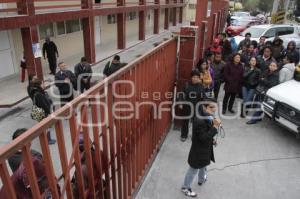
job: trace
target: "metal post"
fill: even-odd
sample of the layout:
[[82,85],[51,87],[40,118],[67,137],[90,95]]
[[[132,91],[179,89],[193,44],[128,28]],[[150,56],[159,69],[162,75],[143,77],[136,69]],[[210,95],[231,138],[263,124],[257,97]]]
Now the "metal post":
[[[118,13],[117,16],[117,43],[118,49],[124,49],[126,46],[126,13]],[[125,0],[118,0],[118,6],[125,6]]]
[[[94,25],[94,17],[91,13],[89,16],[90,17],[84,18],[82,20],[83,26],[83,30],[84,48],[84,53],[87,59],[90,63],[94,63],[96,61],[95,56],[95,44]],[[93,8],[92,5],[92,0],[82,0],[82,9],[87,9],[91,10]]]
[[[140,12],[139,10],[139,40],[145,40],[145,26],[146,24],[145,19],[146,21],[145,14],[145,10],[141,10]],[[140,0],[139,3],[139,5],[145,5],[145,0]]]

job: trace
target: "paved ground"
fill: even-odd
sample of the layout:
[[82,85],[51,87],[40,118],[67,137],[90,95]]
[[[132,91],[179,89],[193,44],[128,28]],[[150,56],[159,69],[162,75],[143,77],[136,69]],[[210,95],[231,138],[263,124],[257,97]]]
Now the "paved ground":
[[[298,199],[300,194],[300,141],[295,139],[295,136],[285,129],[273,124],[270,120],[266,119],[262,122],[253,126],[245,125],[246,119],[223,120],[226,133],[226,137],[218,140],[219,144],[215,149],[216,164],[211,164],[208,168],[208,182],[200,188],[195,182],[193,186],[194,191],[198,193],[198,198],[211,199]],[[186,198],[180,191],[180,190],[187,167],[187,159],[191,143],[190,139],[183,144],[179,139],[180,131],[171,131],[168,136],[136,199],[179,199]]]

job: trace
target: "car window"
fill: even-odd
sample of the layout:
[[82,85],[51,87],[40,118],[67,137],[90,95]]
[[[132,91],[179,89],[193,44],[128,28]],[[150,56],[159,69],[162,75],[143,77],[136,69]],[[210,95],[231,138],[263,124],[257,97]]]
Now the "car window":
[[287,35],[295,33],[294,32],[294,27],[280,27],[276,28],[276,35],[279,36]]
[[246,33],[251,33],[251,37],[256,38],[257,38],[261,37],[263,33],[264,33],[266,29],[265,28],[251,27],[247,29],[241,33],[242,34],[240,35],[245,37]]
[[268,31],[263,35],[267,38],[275,37],[276,36],[276,32],[275,28],[272,28],[268,30]]

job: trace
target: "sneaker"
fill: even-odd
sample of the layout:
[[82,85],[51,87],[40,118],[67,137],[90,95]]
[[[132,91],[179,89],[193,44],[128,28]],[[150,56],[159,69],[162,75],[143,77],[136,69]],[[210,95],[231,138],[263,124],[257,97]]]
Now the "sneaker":
[[197,194],[190,189],[184,188],[181,189],[181,190],[186,196],[191,197],[197,197]]
[[181,137],[181,141],[184,142],[188,139],[185,137]]
[[203,182],[198,182],[198,185],[201,186],[205,183],[206,183],[207,179],[206,177]]

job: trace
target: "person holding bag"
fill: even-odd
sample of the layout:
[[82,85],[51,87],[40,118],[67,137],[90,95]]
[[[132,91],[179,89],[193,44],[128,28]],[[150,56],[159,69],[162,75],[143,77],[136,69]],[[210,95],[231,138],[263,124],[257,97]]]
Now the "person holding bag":
[[[33,119],[39,122],[43,119],[45,118],[51,113],[52,101],[49,97],[49,96],[44,90],[44,86],[41,80],[40,80],[36,78],[32,80],[31,85],[32,87],[30,91],[30,96],[32,96],[33,106],[31,115]],[[50,132],[48,129],[47,136],[48,140],[48,144],[55,144],[56,142],[56,140],[52,139],[51,136]]]

